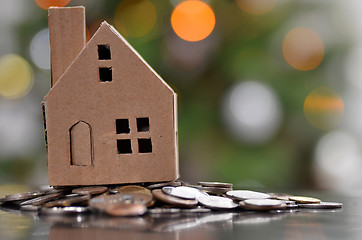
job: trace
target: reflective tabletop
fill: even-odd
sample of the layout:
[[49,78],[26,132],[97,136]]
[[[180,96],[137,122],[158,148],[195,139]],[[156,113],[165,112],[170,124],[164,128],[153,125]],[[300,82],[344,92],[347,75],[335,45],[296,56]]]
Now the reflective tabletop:
[[297,239],[319,240],[334,239],[362,239],[362,210],[361,197],[348,197],[326,192],[298,192],[298,194],[308,195],[320,198],[326,201],[343,202],[343,208],[336,210],[313,210],[303,209],[263,212],[255,212],[239,210],[235,211],[214,211],[210,213],[196,214],[189,214],[145,215],[141,217],[111,217],[100,214],[89,213],[85,214],[66,214],[61,215],[51,214],[41,214],[37,212],[23,211],[8,207],[0,206],[0,240],[17,239],[64,239],[68,240],[77,239],[163,239],[276,239],[292,240]]

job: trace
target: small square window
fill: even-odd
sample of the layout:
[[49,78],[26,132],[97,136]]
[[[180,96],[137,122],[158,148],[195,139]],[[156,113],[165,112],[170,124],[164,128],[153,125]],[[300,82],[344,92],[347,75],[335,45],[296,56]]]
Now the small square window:
[[119,134],[130,133],[129,122],[129,120],[127,119],[116,119],[116,133]]
[[137,118],[137,131],[140,132],[148,132],[150,129],[149,122],[149,118],[145,117],[147,118]]
[[132,152],[131,144],[131,140],[129,139],[117,139],[117,146],[118,154],[131,154]]
[[138,139],[139,154],[140,153],[152,153],[152,146],[151,139]]
[[101,60],[110,60],[111,58],[110,46],[108,45],[98,45],[98,59]]
[[109,67],[100,67],[99,70],[99,77],[101,82],[111,82],[112,80],[112,69],[111,67],[107,68]]

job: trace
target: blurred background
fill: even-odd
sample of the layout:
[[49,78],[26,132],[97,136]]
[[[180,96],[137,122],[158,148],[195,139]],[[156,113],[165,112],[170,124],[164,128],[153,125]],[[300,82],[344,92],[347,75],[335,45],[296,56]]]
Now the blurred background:
[[159,0],[111,0],[107,1],[85,0],[0,0],[0,183],[24,183],[30,185],[47,184],[46,154],[44,143],[40,102],[50,88],[50,54],[47,21],[47,7],[52,6],[71,6],[82,5],[86,7],[87,37],[91,37],[104,19],[118,30],[144,58],[178,93],[180,169],[182,180],[192,183],[202,180],[232,182],[237,187],[298,188],[331,189],[348,193],[362,193],[362,112],[360,108],[362,101],[362,2],[358,0],[207,0],[203,1]]

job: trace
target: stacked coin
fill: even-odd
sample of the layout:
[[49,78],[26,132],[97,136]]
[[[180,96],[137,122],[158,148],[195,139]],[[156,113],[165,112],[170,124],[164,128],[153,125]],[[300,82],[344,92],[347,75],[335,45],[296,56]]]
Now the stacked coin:
[[229,183],[213,182],[199,182],[198,185],[190,185],[180,181],[175,182],[145,183],[134,185],[120,185],[76,187],[49,188],[33,192],[15,194],[6,196],[0,200],[1,207],[8,207],[17,208],[23,211],[34,211],[43,214],[68,214],[97,213],[121,217],[132,216],[139,216],[147,214],[152,217],[166,216],[186,214],[207,214],[214,210],[223,211],[271,211],[289,209],[334,209],[342,207],[342,203],[326,202],[311,197],[295,196],[287,194],[277,193],[265,193],[247,190],[233,190],[233,185]]

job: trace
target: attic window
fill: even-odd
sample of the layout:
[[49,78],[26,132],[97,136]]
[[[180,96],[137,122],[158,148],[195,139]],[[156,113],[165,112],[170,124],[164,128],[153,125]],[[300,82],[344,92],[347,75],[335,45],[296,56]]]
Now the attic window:
[[112,80],[112,68],[110,67],[100,67],[99,70],[99,78],[101,82],[111,82]]
[[149,118],[145,117],[146,118],[137,118],[137,131],[140,132],[148,132],[150,129],[149,122]]
[[129,122],[129,120],[127,119],[116,119],[116,133],[119,134],[130,133]]
[[98,45],[98,59],[101,60],[110,60],[111,58],[110,45]]

